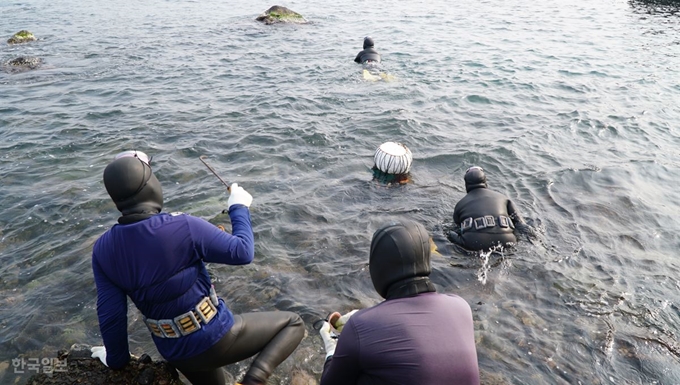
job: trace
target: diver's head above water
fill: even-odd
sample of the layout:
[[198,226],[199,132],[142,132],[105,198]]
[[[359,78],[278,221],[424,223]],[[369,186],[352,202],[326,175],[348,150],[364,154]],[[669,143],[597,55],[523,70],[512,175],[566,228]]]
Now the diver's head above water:
[[469,192],[472,190],[479,188],[487,188],[487,180],[484,172],[482,168],[477,166],[473,166],[468,169],[465,174],[464,179],[466,187],[466,191]]
[[363,49],[372,48],[374,47],[374,42],[372,38],[368,36],[364,38],[363,47]]
[[141,151],[126,151],[117,155],[114,160],[105,169],[103,175],[104,184],[108,193],[118,209],[124,216],[134,214],[155,214],[161,211],[163,204],[163,195],[160,183],[151,170],[149,157]]
[[369,269],[373,285],[376,290],[382,297],[387,299],[417,294],[426,291],[435,291],[427,278],[431,272],[430,257],[431,253],[429,235],[424,226],[414,221],[406,220],[388,223],[376,231],[373,236],[370,249]]

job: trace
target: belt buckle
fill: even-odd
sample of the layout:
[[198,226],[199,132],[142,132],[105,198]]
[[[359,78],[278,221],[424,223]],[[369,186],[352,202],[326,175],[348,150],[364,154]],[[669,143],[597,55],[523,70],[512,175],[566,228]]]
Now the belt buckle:
[[208,324],[217,313],[217,309],[216,308],[209,297],[205,297],[202,301],[197,304],[196,308],[196,312],[199,317],[203,323]]
[[495,220],[494,216],[488,215],[486,216],[484,216],[484,220],[486,227],[495,227]]
[[161,338],[165,338],[165,336],[162,331],[161,327],[158,322],[158,321],[151,319],[145,319],[144,321],[151,333],[155,336]]
[[164,319],[162,320],[157,320],[157,323],[160,328],[162,333],[165,338],[178,338],[181,336],[180,331],[173,321],[174,320]]
[[192,333],[201,329],[201,325],[195,315],[193,311],[189,311],[176,317],[172,321],[176,324],[179,329],[179,332],[184,336]]
[[219,302],[218,297],[215,290],[214,285],[211,285],[209,296],[212,303],[215,307],[219,306]]
[[471,229],[473,224],[473,220],[471,217],[467,217],[461,224],[461,232]]
[[475,229],[478,230],[486,228],[486,224],[485,217],[478,217],[473,220]]
[[498,219],[499,219],[499,226],[502,228],[506,228],[510,227],[509,223],[509,218],[501,215]]

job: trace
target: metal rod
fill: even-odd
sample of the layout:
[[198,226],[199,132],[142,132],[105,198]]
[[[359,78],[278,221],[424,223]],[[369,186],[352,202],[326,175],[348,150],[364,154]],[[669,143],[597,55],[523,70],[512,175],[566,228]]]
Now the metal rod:
[[203,155],[199,157],[199,159],[222,183],[226,186],[228,191],[230,191],[230,187],[229,184],[222,179],[210,165],[206,163],[207,162],[203,159],[207,156]]

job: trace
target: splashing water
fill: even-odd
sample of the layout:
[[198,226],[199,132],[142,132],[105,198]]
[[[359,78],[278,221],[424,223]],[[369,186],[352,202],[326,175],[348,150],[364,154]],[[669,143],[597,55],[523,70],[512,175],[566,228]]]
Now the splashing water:
[[482,262],[482,265],[477,273],[477,280],[484,285],[486,285],[488,274],[490,268],[489,265],[489,257],[492,252],[493,251],[488,251],[490,252],[482,252],[479,256]]

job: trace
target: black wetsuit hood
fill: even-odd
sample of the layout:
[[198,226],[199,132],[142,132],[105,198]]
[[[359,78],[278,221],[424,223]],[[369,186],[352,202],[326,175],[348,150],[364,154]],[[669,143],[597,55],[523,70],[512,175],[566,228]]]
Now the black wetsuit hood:
[[477,188],[487,188],[487,180],[484,172],[482,168],[478,167],[470,167],[466,172],[464,178],[465,183],[466,187],[466,193]]
[[363,45],[363,49],[372,48],[374,47],[374,42],[372,38],[370,37],[365,37],[364,40]]
[[390,299],[406,297],[425,292],[434,292],[435,288],[428,278],[431,272],[430,259],[430,244],[428,232],[423,225],[412,221],[402,221],[388,224],[376,231],[373,236],[370,250],[369,269],[374,288],[383,298]]
[[163,205],[163,195],[160,183],[153,173],[149,165],[136,157],[125,157],[113,161],[104,170],[103,179],[107,191],[117,208],[123,215],[117,221],[122,224],[137,222],[159,213]]

